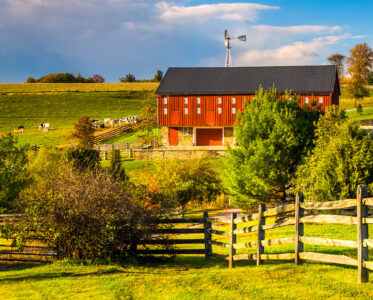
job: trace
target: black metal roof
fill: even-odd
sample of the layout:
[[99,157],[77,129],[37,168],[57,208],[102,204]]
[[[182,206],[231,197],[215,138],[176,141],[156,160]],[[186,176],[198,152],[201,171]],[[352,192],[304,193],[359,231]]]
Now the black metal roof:
[[275,86],[278,92],[291,91],[298,94],[305,93],[332,93],[337,79],[337,73],[335,65],[325,65],[321,66],[287,66],[241,67],[208,67],[186,68],[169,68],[155,94],[165,95],[208,94],[254,94],[258,89],[260,85],[266,90]]

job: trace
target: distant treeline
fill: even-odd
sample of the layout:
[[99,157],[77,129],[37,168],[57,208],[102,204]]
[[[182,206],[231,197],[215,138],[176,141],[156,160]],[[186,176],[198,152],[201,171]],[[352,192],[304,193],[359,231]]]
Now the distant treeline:
[[105,80],[101,75],[97,74],[93,75],[92,77],[84,78],[79,72],[76,78],[73,74],[69,73],[53,73],[55,74],[50,74],[43,76],[38,79],[36,79],[32,77],[27,78],[26,83],[101,83],[105,82]]
[[136,79],[136,78],[133,74],[129,73],[123,77],[121,77],[120,76],[119,81],[123,83],[128,82],[160,82],[163,78],[163,71],[159,70],[158,69],[155,75],[152,79]]

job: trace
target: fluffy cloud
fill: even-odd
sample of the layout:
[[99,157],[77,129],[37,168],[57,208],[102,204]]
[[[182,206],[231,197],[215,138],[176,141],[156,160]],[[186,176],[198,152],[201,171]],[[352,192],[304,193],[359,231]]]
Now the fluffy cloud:
[[310,25],[288,26],[282,26],[260,25],[255,25],[250,27],[260,32],[271,33],[271,34],[280,33],[298,34],[313,33],[330,33],[332,34],[343,31],[341,30],[343,29],[339,26],[322,26]]
[[328,51],[328,46],[335,44],[340,41],[352,37],[348,34],[343,35],[319,37],[315,38],[308,42],[297,42],[274,49],[253,50],[247,51],[239,55],[238,62],[242,65],[294,65],[314,63],[321,55],[326,56],[326,52]]
[[257,18],[260,11],[267,10],[276,10],[280,7],[249,3],[230,3],[212,4],[193,6],[173,6],[164,1],[157,3],[156,7],[159,13],[159,17],[162,21],[172,23],[205,22],[210,19],[216,19],[240,21],[255,21]]

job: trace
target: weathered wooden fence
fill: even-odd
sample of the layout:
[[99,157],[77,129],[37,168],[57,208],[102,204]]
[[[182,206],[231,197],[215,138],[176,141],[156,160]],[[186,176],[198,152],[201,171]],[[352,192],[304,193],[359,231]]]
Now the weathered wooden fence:
[[136,123],[138,124],[129,124],[117,127],[101,134],[96,135],[94,138],[94,144],[99,144],[103,142],[121,135],[124,133],[126,133],[134,131],[138,129],[140,125],[140,123]]
[[[18,246],[14,244],[10,241],[4,239],[0,240],[0,261],[19,262],[52,262],[54,258],[57,254],[41,243],[39,236],[30,236],[24,246],[22,251],[18,251]],[[0,217],[0,226],[4,226],[5,222],[17,222],[21,214],[2,214]]]
[[[303,260],[314,261],[354,266],[358,266],[358,282],[367,282],[369,278],[368,270],[373,270],[373,261],[369,262],[368,247],[373,247],[373,239],[369,239],[368,232],[368,224],[373,224],[373,218],[368,217],[368,207],[373,205],[373,198],[367,198],[367,191],[366,186],[359,186],[357,192],[357,198],[328,202],[303,202],[303,193],[297,193],[295,204],[283,205],[267,210],[264,204],[259,205],[258,213],[241,217],[237,217],[236,213],[232,213],[230,219],[224,218],[215,221],[221,223],[230,224],[230,232],[214,229],[210,230],[213,235],[219,235],[230,236],[230,244],[210,239],[211,245],[229,248],[229,256],[211,253],[211,255],[229,260],[229,268],[234,267],[234,262],[238,260],[254,260],[258,266],[265,260],[294,260],[296,264],[301,264]],[[357,226],[357,240],[355,241],[304,236],[304,224],[329,224]],[[346,256],[313,252],[304,252],[303,244],[312,245],[339,246],[357,249],[357,259]],[[295,236],[265,240],[265,231],[285,226],[295,226]],[[294,253],[282,253],[264,254],[264,248],[268,246],[294,243]],[[242,243],[237,243],[237,236],[249,232],[257,232],[257,241]],[[356,217],[342,214],[320,214],[320,211],[334,211],[347,209],[356,209]],[[256,253],[236,254],[236,249],[256,248]],[[253,225],[237,229],[237,224],[256,221],[257,225]],[[272,224],[266,224],[266,219],[275,217],[280,220]]]

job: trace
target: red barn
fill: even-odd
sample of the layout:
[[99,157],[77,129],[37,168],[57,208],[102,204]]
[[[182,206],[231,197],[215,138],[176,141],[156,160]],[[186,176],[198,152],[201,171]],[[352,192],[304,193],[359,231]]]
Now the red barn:
[[243,106],[244,99],[250,100],[261,85],[266,90],[275,86],[279,94],[290,90],[299,96],[301,107],[316,102],[324,111],[326,107],[333,105],[339,105],[339,98],[340,92],[336,66],[328,65],[326,66],[295,66],[261,67],[199,68],[169,68],[156,92],[158,99],[158,123],[162,128],[162,134],[163,144],[167,146],[220,146],[234,143],[233,132],[233,127],[237,113]]

